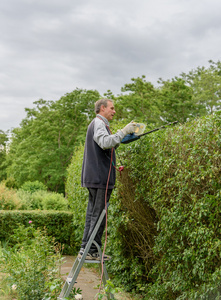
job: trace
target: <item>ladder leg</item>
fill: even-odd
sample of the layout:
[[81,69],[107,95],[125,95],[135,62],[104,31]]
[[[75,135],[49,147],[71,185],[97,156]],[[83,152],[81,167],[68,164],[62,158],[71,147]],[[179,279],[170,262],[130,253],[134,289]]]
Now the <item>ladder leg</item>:
[[79,267],[79,263],[78,259],[76,259],[68,275],[64,285],[60,294],[58,298],[56,299],[63,299],[64,297],[68,297],[70,293],[72,288],[75,283],[80,270]]
[[[78,276],[81,269],[84,263],[100,263],[100,266],[102,266],[102,261],[96,261],[86,260],[86,257],[89,251],[92,244],[93,242],[97,248],[100,258],[102,258],[102,253],[99,245],[94,240],[95,237],[102,221],[106,214],[106,209],[104,209],[101,214],[98,220],[89,240],[86,246],[83,254],[81,258],[82,259],[76,258],[76,259],[72,268],[68,276],[60,294],[58,298],[56,299],[61,300],[65,299],[64,298],[69,296]],[[108,278],[108,274],[105,265],[103,261],[103,272],[104,270],[103,282],[104,286],[106,285]],[[113,295],[109,292],[108,299],[114,299]]]
[[[109,279],[109,278],[105,264],[104,260],[103,262],[103,266],[102,263],[102,259],[101,259],[100,264],[100,271],[102,275],[102,266],[103,268],[103,275],[102,279],[104,287],[106,286],[107,282]],[[96,243],[98,242],[94,241],[93,242],[97,248],[100,258],[101,258],[102,258],[102,252],[100,246]],[[114,299],[114,297],[112,293],[108,293],[107,296],[108,299]]]

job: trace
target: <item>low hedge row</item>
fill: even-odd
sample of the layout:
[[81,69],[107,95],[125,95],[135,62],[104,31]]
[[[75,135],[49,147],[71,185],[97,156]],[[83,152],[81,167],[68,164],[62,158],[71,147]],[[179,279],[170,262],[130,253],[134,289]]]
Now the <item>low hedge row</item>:
[[23,211],[13,210],[8,211],[2,210],[0,212],[0,240],[3,242],[9,240],[10,236],[14,233],[14,229],[22,224],[28,227],[29,221],[33,221],[31,223],[35,228],[46,229],[47,234],[55,239],[55,242],[63,248],[63,254],[73,254],[75,246],[74,232],[72,222],[73,216],[73,212],[59,211]]

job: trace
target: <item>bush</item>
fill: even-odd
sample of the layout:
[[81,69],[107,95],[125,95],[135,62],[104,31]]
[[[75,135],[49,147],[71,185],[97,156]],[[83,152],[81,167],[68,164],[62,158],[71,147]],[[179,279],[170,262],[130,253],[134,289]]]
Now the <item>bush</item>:
[[63,194],[61,194],[53,192],[54,193],[48,193],[46,197],[43,198],[43,209],[46,210],[58,210],[60,211],[64,210],[68,210],[68,205],[67,201],[64,197]]
[[63,194],[61,194],[53,192],[49,192],[41,190],[38,190],[32,193],[28,191],[18,190],[17,195],[20,200],[21,209],[24,210],[37,210],[35,209],[42,210],[68,210],[68,203],[66,199],[64,198]]
[[[61,256],[59,250],[48,237],[38,229],[36,230],[31,224],[26,227],[22,225],[16,228],[14,235],[9,238],[17,242],[13,248],[8,247],[0,249],[0,268],[1,272],[5,273],[6,279],[9,285],[15,288],[18,299],[28,300],[31,299],[37,300],[46,299],[57,299],[58,293],[63,283],[59,275],[59,267],[61,263]],[[51,289],[49,288],[56,285],[56,289]]]
[[5,184],[1,182],[0,185],[0,209],[3,210],[12,210],[20,207],[20,202],[16,194],[16,191],[11,189],[8,189],[5,185]]
[[48,192],[44,190],[38,190],[30,192],[31,191],[26,191],[21,189],[17,191],[18,190],[8,189],[4,183],[0,183],[0,210],[36,210],[34,209],[42,210],[57,210],[62,211],[68,210],[68,203],[62,194],[57,193],[53,192]]
[[4,179],[4,183],[7,188],[12,189],[10,188],[17,189],[18,186],[16,180],[12,177],[8,177],[5,181]]
[[24,183],[20,188],[21,190],[26,191],[32,193],[40,190],[45,191],[47,191],[47,187],[41,182],[37,181],[31,182],[33,181],[28,181]]

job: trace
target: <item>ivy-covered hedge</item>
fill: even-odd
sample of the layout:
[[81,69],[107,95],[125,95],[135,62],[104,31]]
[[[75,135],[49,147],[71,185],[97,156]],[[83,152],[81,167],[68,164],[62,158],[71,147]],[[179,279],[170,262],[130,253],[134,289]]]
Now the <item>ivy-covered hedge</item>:
[[[130,290],[143,293],[145,299],[211,299],[218,295],[221,278],[221,165],[221,112],[210,116],[153,133],[133,143],[126,145],[121,145],[118,149],[118,153],[125,167],[122,176],[118,176],[117,188],[111,197],[108,216],[108,242],[106,252],[112,255],[112,259],[108,266],[108,271],[112,274],[117,285],[122,284]],[[75,192],[80,195],[82,189],[79,182],[72,191],[69,202],[75,197],[74,210],[85,200],[74,196]],[[73,169],[78,170],[81,158],[79,153],[72,161]],[[78,177],[81,171],[75,173]],[[83,227],[83,219],[80,226]]]
[[14,233],[14,229],[18,227],[21,223],[28,227],[29,221],[32,221],[32,225],[37,228],[46,229],[47,234],[55,239],[55,240],[61,247],[64,246],[63,254],[73,254],[75,246],[75,240],[72,221],[73,217],[73,213],[64,211],[20,211],[12,210],[8,211],[4,210],[0,210],[0,240],[5,241],[9,240],[11,235]]

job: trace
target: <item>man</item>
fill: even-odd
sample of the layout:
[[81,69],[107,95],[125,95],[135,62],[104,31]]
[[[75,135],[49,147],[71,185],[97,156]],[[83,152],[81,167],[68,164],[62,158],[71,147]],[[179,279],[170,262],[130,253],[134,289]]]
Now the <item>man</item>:
[[[105,207],[105,195],[106,197],[106,202],[108,202],[115,184],[116,175],[114,166],[116,161],[114,148],[118,146],[123,138],[128,134],[135,131],[136,123],[130,123],[116,133],[112,134],[109,127],[109,123],[113,118],[116,112],[114,108],[114,104],[112,100],[108,99],[100,99],[95,104],[95,110],[96,116],[89,125],[87,132],[84,153],[81,178],[82,187],[86,187],[89,192],[89,200],[86,215],[86,219],[84,232],[80,251],[78,257],[82,256],[87,243],[98,220],[101,213]],[[86,259],[96,260],[100,260],[99,254],[95,245],[93,243],[87,255]],[[105,219],[104,219],[95,237],[95,240],[101,248],[101,240],[105,225]]]

